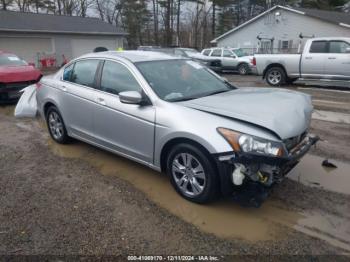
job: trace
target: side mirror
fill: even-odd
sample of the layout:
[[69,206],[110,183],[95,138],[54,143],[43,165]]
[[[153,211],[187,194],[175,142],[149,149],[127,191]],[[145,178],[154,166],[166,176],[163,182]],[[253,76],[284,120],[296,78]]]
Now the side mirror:
[[119,94],[119,98],[122,103],[129,104],[141,104],[141,103],[143,99],[141,93],[140,93],[136,91],[127,91],[123,92],[120,92]]
[[349,47],[345,49],[345,53],[350,53],[350,47]]

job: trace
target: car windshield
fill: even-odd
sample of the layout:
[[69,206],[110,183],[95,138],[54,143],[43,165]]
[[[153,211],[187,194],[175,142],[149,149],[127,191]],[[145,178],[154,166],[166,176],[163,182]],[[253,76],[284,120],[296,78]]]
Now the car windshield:
[[196,50],[194,49],[184,49],[184,52],[188,55],[192,55],[200,53]]
[[233,49],[235,50],[231,50],[239,57],[247,56],[247,54],[241,49]]
[[166,101],[172,102],[189,100],[220,93],[232,90],[236,88],[225,81],[205,67],[191,60],[164,60],[162,61],[156,61],[138,62],[136,65],[155,92],[160,98]]
[[27,65],[27,63],[21,59],[16,56],[12,54],[0,54],[0,66],[14,66]]

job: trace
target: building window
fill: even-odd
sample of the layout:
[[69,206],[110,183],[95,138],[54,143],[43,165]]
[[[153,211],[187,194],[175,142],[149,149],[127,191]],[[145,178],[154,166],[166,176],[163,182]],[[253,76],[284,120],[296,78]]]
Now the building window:
[[289,41],[287,41],[283,40],[282,43],[282,49],[288,49],[289,47]]

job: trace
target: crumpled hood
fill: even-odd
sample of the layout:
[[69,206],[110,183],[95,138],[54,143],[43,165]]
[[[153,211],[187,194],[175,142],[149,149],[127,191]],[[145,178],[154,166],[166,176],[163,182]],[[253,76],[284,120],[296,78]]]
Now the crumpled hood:
[[37,80],[40,77],[41,73],[39,70],[30,65],[24,65],[22,66],[0,66],[0,82],[5,83],[9,83],[20,82]]
[[299,92],[273,88],[251,88],[247,89],[239,89],[232,91],[188,101],[181,102],[181,104],[188,107],[215,114],[240,120],[254,124],[268,129],[275,133],[282,139],[290,138],[302,134],[309,126],[313,108],[310,96]]

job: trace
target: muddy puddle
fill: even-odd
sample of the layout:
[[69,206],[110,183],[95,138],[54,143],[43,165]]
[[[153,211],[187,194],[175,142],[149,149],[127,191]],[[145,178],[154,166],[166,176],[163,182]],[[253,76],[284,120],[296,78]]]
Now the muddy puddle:
[[289,178],[309,186],[321,188],[330,191],[346,194],[350,194],[350,165],[338,161],[332,160],[328,161],[336,165],[336,168],[324,167],[322,165],[324,158],[312,155],[306,155],[301,161],[288,175]]
[[[305,234],[322,239],[333,245],[344,249],[350,251],[350,223],[345,219],[331,216],[327,217],[322,214],[304,212],[302,213],[290,211],[283,208],[283,203],[271,200],[267,200],[260,209],[248,208],[244,208],[228,200],[223,200],[207,205],[199,205],[191,203],[181,198],[172,188],[166,176],[158,173],[148,168],[123,158],[91,146],[84,143],[76,142],[70,145],[59,145],[49,140],[49,146],[55,155],[68,158],[79,158],[89,163],[100,171],[103,175],[114,176],[126,180],[142,191],[153,201],[173,214],[194,225],[201,230],[223,238],[228,238],[243,239],[249,241],[255,241],[278,240],[288,237],[288,230],[296,230]],[[311,156],[307,156],[305,162],[312,161],[317,161]]]
[[15,106],[13,105],[0,105],[0,113],[7,116],[13,116],[14,114]]

